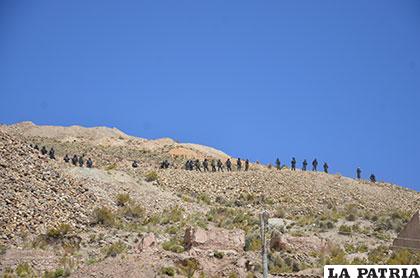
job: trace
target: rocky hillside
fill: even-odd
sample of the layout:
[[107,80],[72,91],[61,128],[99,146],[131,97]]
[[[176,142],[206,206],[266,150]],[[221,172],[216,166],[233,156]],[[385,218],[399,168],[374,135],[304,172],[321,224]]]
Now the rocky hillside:
[[87,188],[77,181],[61,174],[56,162],[48,159],[22,141],[0,130],[0,190],[1,194],[0,213],[0,225],[1,242],[15,242],[18,238],[22,239],[33,234],[39,234],[55,223],[67,223],[76,228],[83,228],[88,222],[88,213],[97,199]]
[[[420,206],[420,193],[390,184],[360,181],[332,174],[272,169],[264,165],[251,164],[249,172],[209,173],[183,170],[185,159],[228,158],[223,152],[200,145],[178,143],[170,139],[148,140],[129,136],[116,129],[98,128],[38,126],[27,122],[9,126],[0,126],[0,221],[1,225],[0,272],[20,275],[25,273],[55,277],[67,275],[75,277],[257,277],[261,277],[259,225],[258,215],[263,209],[268,211],[269,268],[272,275],[280,274],[319,275],[323,265],[327,263],[407,263],[420,264],[420,256],[409,253],[393,253],[390,248],[393,239],[410,217]],[[61,160],[65,154],[82,154],[94,160],[94,169],[74,166]],[[30,144],[55,148],[57,160],[52,160],[35,150]],[[159,169],[159,164],[165,158],[171,162],[170,169]],[[134,160],[140,161],[138,169],[131,166]]]

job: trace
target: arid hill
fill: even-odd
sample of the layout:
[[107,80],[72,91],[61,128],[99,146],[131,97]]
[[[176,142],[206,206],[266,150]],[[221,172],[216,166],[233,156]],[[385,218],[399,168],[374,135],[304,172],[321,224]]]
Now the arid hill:
[[[420,193],[392,184],[359,181],[338,175],[315,172],[280,170],[252,163],[249,171],[218,172],[214,173],[184,170],[186,159],[225,159],[230,156],[207,146],[178,143],[170,139],[147,140],[127,135],[115,128],[96,128],[40,126],[27,122],[8,126],[0,126],[0,221],[1,225],[0,272],[7,274],[29,273],[54,277],[67,274],[73,277],[257,277],[261,277],[259,225],[259,212],[268,210],[269,268],[271,274],[319,275],[323,265],[327,263],[356,263],[360,264],[401,263],[419,264],[420,256],[407,251],[391,251],[391,245],[394,238],[411,216],[420,206]],[[91,169],[65,163],[62,158],[65,154],[91,157],[95,166]],[[56,161],[43,155],[29,145],[56,149]],[[170,169],[160,169],[159,164],[164,158],[171,162]],[[134,160],[139,161],[139,168],[131,167]]]

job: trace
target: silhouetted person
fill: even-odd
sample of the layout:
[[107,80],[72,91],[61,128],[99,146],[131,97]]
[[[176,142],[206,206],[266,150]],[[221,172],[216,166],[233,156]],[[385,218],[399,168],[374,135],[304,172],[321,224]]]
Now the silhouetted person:
[[305,159],[302,164],[302,171],[306,171],[307,169],[307,167],[308,163],[306,159]]
[[240,158],[238,158],[237,161],[236,165],[237,163],[237,171],[241,171],[242,163]]
[[376,183],[376,178],[374,174],[371,174],[370,179],[370,180],[372,183]]
[[49,152],[49,158],[51,159],[55,159],[55,151],[52,147]]
[[329,167],[327,163],[325,162],[323,166],[325,174],[326,173],[328,173],[328,169]]
[[291,163],[291,170],[294,171],[296,170],[296,160],[293,156]]
[[34,149],[39,150],[39,148],[37,144],[34,146]]
[[79,166],[82,167],[83,167],[84,163],[84,161],[83,156],[80,156],[78,162],[79,162]]
[[93,160],[92,162],[91,158],[88,158],[87,162],[86,163],[86,164],[88,168],[92,168],[93,166]]
[[358,167],[356,170],[356,175],[357,179],[359,179],[360,181],[361,177],[361,172],[362,172],[360,168]]
[[72,159],[72,163],[75,167],[76,166],[79,160],[77,156],[78,155],[74,155]]
[[66,154],[63,160],[66,162],[64,163],[69,163],[70,159],[68,155],[69,154]]
[[250,160],[246,159],[245,164],[245,171],[248,171],[249,169],[249,161]]
[[281,170],[281,163],[278,157],[276,160],[276,169]]
[[195,167],[196,171],[200,171],[201,173],[201,164],[199,160],[197,158],[195,161]]
[[44,155],[46,155],[48,152],[45,146],[43,146],[41,150],[41,154]]
[[138,167],[138,163],[135,159],[132,164],[132,165],[133,168],[137,168]]
[[231,166],[231,162],[229,158],[228,158],[226,162],[226,167],[227,171],[232,171]]
[[313,163],[312,161],[312,171],[317,171],[318,162],[317,159],[314,159]]
[[190,160],[189,163],[189,169],[190,171],[194,170],[194,164],[195,164],[193,160]]
[[218,171],[224,172],[223,171],[223,164],[221,160],[219,158],[217,162]]
[[204,158],[203,165],[203,170],[206,172],[210,171],[209,170],[208,166],[208,162],[207,157],[205,160]]
[[214,159],[212,159],[211,164],[212,172],[216,172],[217,171],[216,168],[216,160]]

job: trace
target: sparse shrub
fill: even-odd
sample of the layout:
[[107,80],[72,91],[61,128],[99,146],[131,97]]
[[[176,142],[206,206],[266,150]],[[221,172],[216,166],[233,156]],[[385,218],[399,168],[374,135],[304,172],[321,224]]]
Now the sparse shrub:
[[337,246],[333,246],[331,249],[331,255],[327,260],[327,264],[334,265],[343,265],[348,264],[348,262],[345,256],[345,252],[339,247]]
[[112,244],[108,246],[103,249],[103,253],[105,254],[105,257],[115,257],[119,254],[123,253],[126,249],[127,247],[123,242],[119,241],[117,242]]
[[262,246],[262,243],[259,235],[255,232],[245,237],[245,245],[244,250],[247,251],[257,251],[261,250]]
[[50,242],[52,241],[56,241],[62,239],[69,233],[71,229],[70,225],[63,223],[54,228],[49,229],[46,234],[46,240]]
[[5,245],[1,244],[0,245],[0,255],[4,255],[6,253],[7,249],[7,247]]
[[179,227],[176,225],[171,226],[167,227],[165,231],[167,232],[165,233],[171,234],[173,235],[178,233],[179,231]]
[[21,263],[17,266],[15,271],[18,277],[34,277],[34,272],[30,265],[29,264],[25,262],[26,263]]
[[105,170],[108,171],[109,171],[113,170],[117,168],[117,164],[115,163],[112,164],[107,166],[106,166]]
[[172,240],[167,241],[162,244],[162,248],[167,251],[170,251],[176,253],[181,253],[185,251],[184,247],[181,244],[181,243],[174,239],[170,239]]
[[175,276],[176,272],[174,268],[172,267],[164,267],[161,269],[161,273],[168,276]]
[[391,256],[388,261],[387,264],[394,265],[419,265],[420,263],[420,252],[417,252],[405,249],[399,249],[401,250],[396,250]]
[[346,216],[346,220],[349,221],[353,222],[354,221],[357,219],[356,215],[352,213],[351,213]]
[[207,194],[203,193],[199,195],[198,199],[204,203],[208,205],[212,204],[211,203],[211,200],[209,196]]
[[152,171],[148,172],[145,176],[145,180],[148,182],[150,182],[157,181],[159,177],[157,173],[158,172]]
[[350,226],[346,225],[341,225],[339,228],[339,233],[345,235],[350,235],[352,231],[352,228]]
[[145,217],[146,213],[145,209],[140,205],[132,204],[131,205],[124,207],[122,211],[124,217],[134,219],[142,219]]
[[286,216],[286,210],[285,212],[284,208],[280,207],[278,207],[275,212],[274,216],[278,218],[285,218]]
[[195,272],[198,270],[199,270],[200,266],[199,261],[194,258],[188,258],[178,262],[179,270],[180,268],[181,274],[182,274],[188,277],[193,277]]
[[100,207],[102,208],[96,208],[93,213],[93,219],[92,223],[94,224],[98,224],[110,227],[114,225],[116,221],[114,213],[109,209],[105,207]]
[[45,271],[43,275],[43,278],[51,278],[68,277],[70,274],[70,272],[63,269],[64,268],[60,268],[54,271]]
[[386,262],[389,250],[390,249],[385,246],[382,245],[375,248],[368,253],[368,259],[370,264],[383,264]]
[[123,206],[127,205],[130,200],[130,195],[127,193],[121,193],[116,196],[116,202],[117,206]]
[[214,253],[214,257],[218,259],[223,259],[224,255],[224,253],[223,252],[215,251]]
[[169,209],[164,210],[161,216],[160,220],[160,224],[176,223],[182,220],[184,212],[184,211],[181,207],[177,206],[175,206],[168,210]]

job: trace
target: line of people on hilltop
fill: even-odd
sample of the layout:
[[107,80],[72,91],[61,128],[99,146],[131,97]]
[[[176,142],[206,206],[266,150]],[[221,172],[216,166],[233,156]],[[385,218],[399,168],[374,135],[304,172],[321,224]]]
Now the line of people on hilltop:
[[[84,161],[85,154],[82,155],[78,157],[75,153],[71,159],[70,158],[67,153],[63,159],[65,163],[70,163],[75,166],[83,167],[85,162]],[[86,167],[89,168],[93,168],[93,160],[90,158],[89,157],[86,161]]]
[[[218,160],[214,159],[210,160],[206,158],[201,162],[199,159],[193,160],[187,160],[184,168],[191,171],[194,170],[202,172],[202,171],[207,172],[222,172],[226,171],[229,172],[233,171],[232,167],[232,163],[229,157],[224,164],[219,158]],[[249,169],[249,160],[247,159],[243,162],[240,157],[236,161],[236,171],[242,171],[242,164],[244,164],[244,171],[248,171]],[[209,167],[211,167],[211,171],[210,169]]]
[[46,146],[43,146],[40,150],[37,144],[34,145],[30,144],[30,147],[34,148],[35,150],[40,151],[41,154],[45,156],[45,154],[46,156],[47,154],[50,159],[56,159],[55,156],[55,151],[53,147],[51,147],[49,151],[47,150]]
[[[297,162],[294,156],[291,161],[291,169],[292,171],[296,171],[296,166]],[[312,162],[312,171],[317,171],[318,163],[317,159],[315,158]],[[302,163],[302,167],[301,170],[303,171],[307,171],[308,162],[305,158]],[[356,177],[358,180],[362,179],[361,175],[362,171],[359,167],[356,170]],[[276,168],[280,170],[285,166],[281,166],[281,162],[278,157],[276,160]],[[329,166],[326,161],[325,163],[324,161],[323,167],[324,173],[328,173]],[[376,176],[372,173],[369,178],[370,182],[376,183]]]

